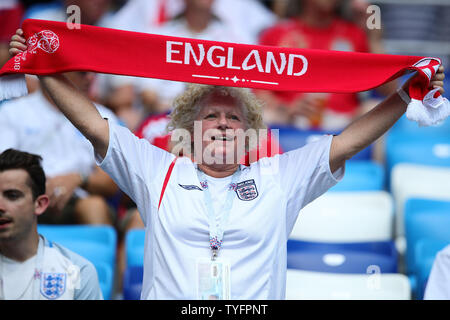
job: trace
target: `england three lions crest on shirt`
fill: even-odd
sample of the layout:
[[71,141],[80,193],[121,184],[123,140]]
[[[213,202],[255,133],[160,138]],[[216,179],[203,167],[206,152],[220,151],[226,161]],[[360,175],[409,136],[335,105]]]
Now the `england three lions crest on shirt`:
[[237,183],[235,191],[239,199],[245,201],[249,201],[253,200],[258,197],[258,192],[254,179],[249,179],[251,180],[246,180],[242,182]]
[[48,299],[56,299],[62,296],[66,290],[66,273],[43,273],[41,280],[41,294]]

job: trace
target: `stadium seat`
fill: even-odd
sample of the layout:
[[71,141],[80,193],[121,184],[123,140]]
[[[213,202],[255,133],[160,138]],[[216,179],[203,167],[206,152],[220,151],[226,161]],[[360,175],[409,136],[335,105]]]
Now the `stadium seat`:
[[[301,147],[310,142],[311,142],[325,134],[338,134],[338,132],[325,131],[317,130],[301,130],[297,128],[293,127],[285,126],[277,126],[270,129],[273,130],[279,130],[279,142],[281,147],[284,152],[290,151]],[[351,160],[370,160],[372,156],[372,146],[370,146],[365,149],[358,153],[358,154],[351,158]]]
[[105,300],[110,300],[112,295],[113,287],[113,270],[109,264],[101,262],[96,262],[98,263],[94,264],[95,267],[98,275],[99,283],[103,296]]
[[43,235],[48,239],[57,243],[79,254],[94,263],[98,261],[105,262],[114,267],[115,265],[117,238],[115,230],[112,226],[84,225],[38,225],[38,232]]
[[408,279],[405,275],[396,273],[392,274],[385,273],[357,274],[342,274],[317,272],[287,269],[286,294],[286,299],[289,300],[384,300],[407,300],[411,299],[410,286]]
[[[432,138],[437,136],[450,135],[450,119],[447,118],[444,122],[436,126],[420,127],[417,122],[407,119],[406,115],[403,115],[394,125],[390,130],[390,132],[399,132],[403,134],[411,134],[415,135],[420,134],[420,135]],[[448,81],[445,82],[448,83]]]
[[293,150],[303,146],[309,142],[311,142],[314,138],[318,138],[324,134],[322,131],[313,131],[299,130],[298,128],[286,126],[277,126],[276,128],[274,127],[270,130],[278,130],[279,134],[279,141],[282,149],[285,152]]
[[385,191],[370,191],[359,192],[332,192],[326,193],[312,202],[302,209],[288,239],[316,242],[330,242],[334,243],[345,242],[362,242],[385,241],[392,240],[393,228],[393,203],[390,194]]
[[101,288],[105,299],[110,299],[114,281],[114,274],[116,254],[117,238],[116,232],[112,226],[86,225],[38,225],[38,232],[44,236],[49,240],[54,242],[82,256],[91,262],[96,268],[100,281]]
[[[445,168],[403,163],[396,165],[393,169],[391,176],[391,189],[395,204],[396,234],[397,239],[405,236],[404,223],[404,209],[405,203],[408,198],[416,197],[440,200],[450,200],[450,168]],[[404,250],[400,248],[402,253]]]
[[139,266],[128,266],[125,271],[124,275],[123,288],[123,292],[124,300],[140,300],[141,290],[142,290],[143,274],[143,265]]
[[125,243],[126,249],[126,266],[143,266],[144,257],[145,235],[145,229],[132,229],[127,232],[126,237]]
[[428,135],[420,133],[413,134],[408,132],[397,131],[393,131],[388,134],[386,141],[386,164],[387,174],[390,175],[391,171],[396,164],[403,163],[408,163],[432,166],[438,166],[450,168],[450,134],[434,135]]
[[418,299],[422,299],[423,297],[427,281],[433,265],[437,253],[443,249],[450,244],[450,240],[446,241],[441,240],[429,239],[424,238],[417,241],[415,248],[415,257],[416,275],[418,283],[417,294]]
[[364,242],[358,243],[333,243],[313,242],[289,240],[287,246],[287,268],[312,271],[335,273],[357,273],[366,274],[368,270],[377,268],[379,272],[386,273],[397,273],[397,252],[393,241]]
[[450,242],[450,199],[447,201],[443,201],[418,198],[412,198],[407,200],[405,207],[405,221],[406,243],[406,262],[407,272],[411,274],[417,274],[416,262],[416,246],[419,240],[424,239],[431,239]]
[[345,166],[345,174],[342,180],[336,185],[328,191],[368,191],[383,190],[385,182],[385,174],[383,166],[371,160],[357,160],[353,161],[348,161]]

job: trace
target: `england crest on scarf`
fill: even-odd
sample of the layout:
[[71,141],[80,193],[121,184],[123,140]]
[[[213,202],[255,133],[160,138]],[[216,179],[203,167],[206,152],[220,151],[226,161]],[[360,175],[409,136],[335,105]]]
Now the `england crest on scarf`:
[[42,274],[40,290],[42,295],[48,299],[54,300],[62,296],[66,289],[66,277],[67,279],[66,273],[44,273]]
[[236,184],[236,193],[239,199],[244,201],[248,201],[253,200],[258,196],[258,192],[254,179],[250,179]]

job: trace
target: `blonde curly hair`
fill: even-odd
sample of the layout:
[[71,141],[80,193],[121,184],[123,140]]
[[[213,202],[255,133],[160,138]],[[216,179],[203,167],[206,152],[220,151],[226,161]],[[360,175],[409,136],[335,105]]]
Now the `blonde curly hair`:
[[[262,103],[253,95],[249,89],[242,88],[195,84],[189,84],[184,92],[175,99],[173,105],[173,110],[170,115],[170,120],[166,127],[167,131],[175,133],[177,129],[182,129],[194,135],[194,122],[205,103],[211,95],[216,94],[227,96],[231,96],[239,105],[242,109],[245,123],[245,130],[252,129],[256,132],[257,141],[261,138],[259,135],[261,129],[267,129],[267,126],[264,124],[262,114]],[[194,150],[194,144],[192,141],[184,140],[184,143],[178,144],[178,147],[185,148],[189,148],[186,150]],[[258,142],[250,141],[245,147],[247,151],[255,147]],[[177,153],[172,148],[172,152]]]
[[167,126],[168,132],[178,129],[185,129],[192,133],[195,119],[203,106],[203,102],[214,93],[218,93],[224,96],[231,96],[239,103],[244,115],[247,129],[265,129],[268,127],[263,123],[262,112],[262,104],[248,89],[242,88],[194,84],[189,84],[186,90],[174,100],[173,106],[173,110],[170,115],[170,121]]

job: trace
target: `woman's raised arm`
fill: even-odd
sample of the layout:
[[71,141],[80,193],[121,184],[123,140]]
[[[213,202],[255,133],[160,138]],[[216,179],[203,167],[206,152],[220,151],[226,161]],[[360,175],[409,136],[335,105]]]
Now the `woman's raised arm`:
[[[58,108],[71,122],[92,144],[95,150],[101,157],[105,157],[108,148],[109,140],[109,132],[108,123],[100,114],[94,104],[67,79],[62,75],[57,75],[39,76],[40,82],[42,87],[50,96]],[[9,53],[13,56],[27,49],[26,42],[21,29],[18,29],[11,39]]]
[[[330,167],[332,172],[344,165],[345,161],[353,156],[372,143],[390,129],[394,124],[407,110],[407,103],[400,97],[398,93],[394,93],[383,101],[370,111],[358,119],[353,122],[338,135],[333,138],[330,154]],[[444,92],[443,86],[444,74],[444,67],[440,66],[437,72],[431,80],[430,84],[430,88],[437,88],[441,94]],[[409,80],[402,86],[403,90],[407,90]]]

